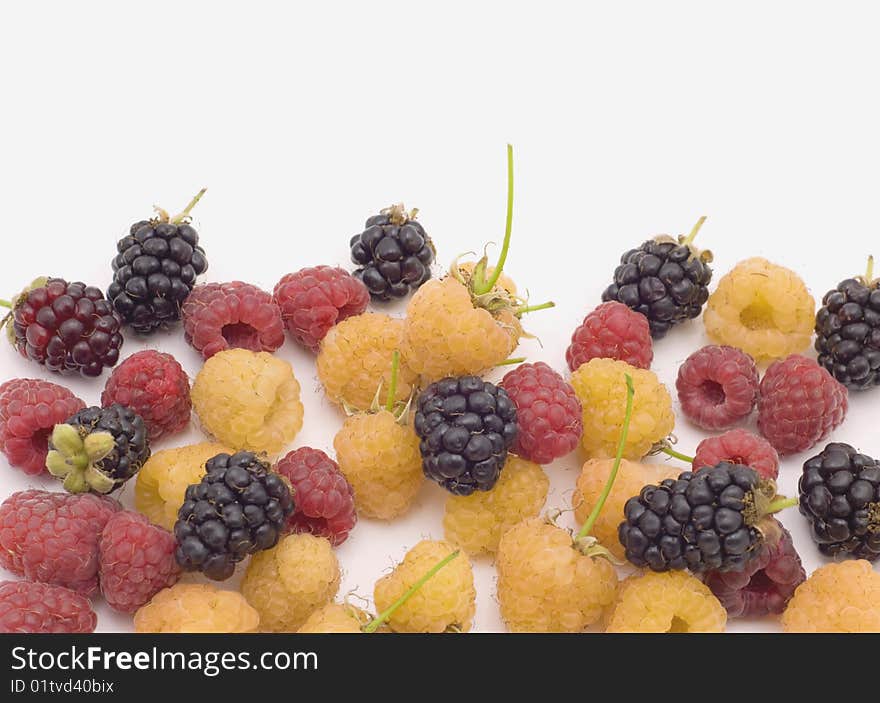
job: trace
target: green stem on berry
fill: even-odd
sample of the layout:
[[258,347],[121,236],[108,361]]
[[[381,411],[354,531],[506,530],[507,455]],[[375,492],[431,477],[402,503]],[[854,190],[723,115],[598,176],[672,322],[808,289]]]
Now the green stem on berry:
[[765,515],[769,515],[774,514],[791,507],[797,506],[800,500],[796,497],[789,498],[785,497],[780,497],[780,498],[770,503],[767,506],[764,512]]
[[867,267],[866,271],[865,282],[867,286],[871,286],[873,282],[874,264],[874,259],[873,255],[869,255]]
[[508,144],[507,149],[508,182],[507,197],[507,207],[505,233],[499,258],[489,279],[486,281],[475,290],[475,294],[480,295],[487,293],[493,289],[497,282],[502,272],[508,254],[512,229],[514,189],[513,152],[512,145]]
[[385,408],[388,412],[393,413],[396,397],[398,383],[400,356],[399,351],[395,350],[392,355],[391,375],[390,379],[388,392],[386,398]]
[[688,235],[681,243],[686,246],[691,244],[695,239],[700,229],[706,221],[707,217],[705,216],[701,216]]
[[4,299],[0,299],[0,307],[8,308],[10,309],[12,308],[12,304],[11,302]]
[[499,363],[498,366],[505,366],[514,365],[522,363],[526,361],[526,357],[516,357],[514,358],[509,358]]
[[634,388],[632,378],[629,374],[625,374],[627,391],[625,416],[621,430],[614,462],[611,471],[601,494],[596,504],[575,539],[576,542],[589,535],[610,493],[620,467],[627,438],[633,411]]
[[665,444],[659,447],[659,451],[660,451],[672,457],[680,460],[687,463],[692,464],[695,458],[688,456],[673,449],[669,446]]
[[188,217],[193,209],[200,200],[206,191],[206,188],[202,188],[191,200],[181,213],[175,216],[171,220],[171,224],[180,224]]
[[549,301],[538,305],[530,306],[523,306],[519,307],[514,310],[515,313],[518,317],[525,314],[555,307],[555,302]]
[[418,580],[399,598],[388,608],[377,616],[362,628],[364,633],[373,633],[387,621],[393,615],[396,610],[407,602],[419,589],[445,566],[460,555],[460,550],[455,550],[439,562]]

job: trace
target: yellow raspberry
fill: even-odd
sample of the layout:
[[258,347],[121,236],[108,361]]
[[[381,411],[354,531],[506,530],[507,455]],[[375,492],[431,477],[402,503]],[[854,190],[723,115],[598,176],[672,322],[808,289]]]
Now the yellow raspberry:
[[295,632],[314,611],[332,601],[339,588],[341,576],[338,561],[328,540],[306,533],[286,535],[274,548],[258,553],[250,559],[240,590],[247,600],[260,614],[261,630],[265,632]]
[[782,616],[782,624],[785,632],[804,633],[880,633],[880,575],[873,570],[871,563],[865,560],[851,560],[826,565],[814,571],[810,577],[798,587]]
[[363,633],[362,627],[371,621],[371,617],[367,612],[348,604],[330,603],[313,612],[298,630],[298,634],[355,633]]
[[709,298],[703,317],[708,336],[715,342],[740,348],[759,361],[768,361],[804,351],[810,344],[815,322],[815,303],[802,280],[793,271],[760,258],[751,258],[739,263],[719,281],[716,289]]
[[549,487],[549,479],[539,465],[510,454],[493,490],[486,492],[478,491],[468,496],[448,495],[446,502],[446,510],[443,523],[446,537],[449,541],[460,546],[469,554],[494,553],[504,532],[521,521],[538,516],[545,503]]
[[143,514],[152,522],[172,532],[178,512],[183,502],[186,488],[190,485],[198,484],[205,473],[205,464],[208,460],[221,453],[234,453],[223,444],[206,442],[198,444],[163,450],[154,453],[141,469],[136,478],[134,503],[136,510]]
[[[664,464],[645,464],[622,460],[612,489],[591,530],[591,534],[618,559],[625,559],[624,550],[618,539],[618,528],[624,517],[623,508],[628,499],[639,494],[644,486],[658,483],[667,478],[676,478],[681,471],[674,467]],[[594,460],[585,462],[578,478],[572,502],[578,524],[583,524],[598,501],[604,488],[614,464],[614,459]]]
[[[465,632],[470,630],[475,612],[475,591],[471,564],[465,555],[461,554],[441,569],[391,615],[387,624],[394,632],[441,633],[450,630]],[[408,551],[403,561],[390,573],[375,584],[374,599],[377,610],[381,612],[387,609],[439,562],[456,550],[449,542],[424,540]]]
[[622,583],[616,602],[609,614],[606,632],[617,633],[711,633],[724,632],[728,613],[704,583],[685,571],[671,571],[662,573],[649,572],[629,577]]
[[139,633],[248,633],[257,631],[260,619],[258,612],[248,604],[244,597],[238,592],[221,590],[211,585],[201,584],[178,583],[157,593],[150,602],[140,608],[134,615],[134,630]]
[[624,458],[638,460],[647,454],[655,443],[669,435],[675,425],[671,397],[667,389],[650,370],[640,369],[622,361],[605,358],[594,358],[580,366],[571,377],[571,383],[583,407],[583,432],[582,445],[588,458],[606,458],[615,456],[626,407],[626,392],[625,377],[627,373],[632,377],[635,390],[632,418],[623,454]]
[[498,575],[497,592],[502,618],[512,632],[580,632],[600,620],[605,609],[613,602],[618,586],[617,574],[611,563],[603,557],[587,556],[576,550],[571,533],[540,518],[533,518],[522,522],[505,532],[500,541],[496,557],[496,566]]
[[300,398],[300,387],[289,363],[266,352],[255,353],[244,349],[233,349],[218,353],[208,359],[196,378],[192,390],[193,406],[204,428],[221,442],[233,448],[276,455],[295,438],[302,427],[304,411]]
[[370,518],[389,520],[399,516],[409,509],[424,480],[418,438],[410,424],[401,425],[390,411],[382,410],[376,413],[357,414],[347,418],[334,440],[334,447],[340,469],[354,490],[355,504],[360,514]]

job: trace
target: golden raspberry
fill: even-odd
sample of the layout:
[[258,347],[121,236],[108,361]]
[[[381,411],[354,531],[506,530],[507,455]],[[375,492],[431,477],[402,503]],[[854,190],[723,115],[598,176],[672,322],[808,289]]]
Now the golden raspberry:
[[[626,552],[618,540],[618,528],[624,517],[623,507],[628,499],[639,494],[644,486],[658,483],[667,478],[676,478],[681,471],[674,467],[664,464],[645,464],[622,460],[612,489],[591,531],[591,535],[595,538],[617,558],[623,560]],[[613,459],[594,460],[585,462],[578,478],[572,502],[578,524],[583,524],[596,504],[604,488],[614,463]]]
[[134,630],[139,633],[248,633],[257,631],[260,618],[258,612],[248,604],[239,592],[221,590],[211,585],[201,584],[178,583],[157,593],[150,602],[140,608],[134,615]]
[[[366,410],[370,408],[380,386],[386,391],[391,381],[392,355],[401,345],[404,324],[403,320],[376,313],[366,313],[348,318],[331,329],[322,342],[316,362],[318,375],[328,398],[335,402],[356,410]],[[405,402],[410,395],[417,376],[402,362],[399,369],[396,393],[396,400]],[[380,399],[384,404],[386,393],[381,392]]]
[[345,633],[362,633],[362,627],[371,621],[371,616],[364,611],[348,604],[330,603],[313,612],[298,630],[298,634]]
[[497,593],[503,619],[511,632],[579,632],[600,620],[605,609],[613,602],[618,586],[617,573],[606,558],[587,556],[576,550],[569,532],[540,518],[533,518],[522,522],[505,532],[500,541],[496,558],[498,576]]
[[521,521],[538,516],[545,503],[549,487],[549,479],[540,466],[511,454],[508,458],[497,483],[491,491],[478,491],[468,496],[447,495],[444,523],[446,539],[460,546],[469,554],[494,553],[504,532]]
[[424,383],[430,383],[448,376],[479,375],[506,360],[518,344],[523,329],[513,312],[505,311],[495,317],[485,309],[475,307],[466,286],[451,277],[440,280],[429,281],[416,292],[408,305],[401,351],[402,359],[412,371],[419,375]]
[[880,633],[880,575],[873,570],[871,563],[865,560],[851,560],[826,565],[814,571],[810,577],[798,587],[782,616],[782,624],[785,632],[808,633]]
[[193,406],[204,428],[221,442],[233,448],[276,455],[295,438],[302,426],[304,412],[300,397],[300,387],[289,363],[266,352],[255,353],[244,349],[232,349],[215,354],[205,364],[195,379],[192,390]]
[[[465,632],[470,630],[475,612],[475,591],[471,563],[465,555],[461,554],[443,567],[388,619],[388,626],[395,632],[440,633],[450,630]],[[374,599],[377,610],[381,613],[388,608],[417,581],[456,549],[448,542],[424,540],[408,551],[403,561],[389,574],[382,578],[375,584]]]
[[314,611],[332,601],[339,588],[341,576],[338,561],[328,540],[306,533],[286,535],[273,549],[260,552],[250,559],[240,590],[247,600],[260,614],[260,629],[265,632],[295,632]]
[[810,344],[815,322],[815,303],[802,280],[791,270],[757,257],[740,262],[719,281],[715,291],[709,298],[703,317],[708,336],[716,343],[740,348],[760,362],[785,357],[790,354],[804,351]]
[[354,490],[355,504],[360,514],[370,518],[389,520],[401,515],[409,509],[424,480],[418,438],[410,425],[401,425],[390,411],[382,410],[376,413],[358,414],[348,417],[334,439],[334,447],[340,469]]
[[655,443],[669,435],[675,423],[671,397],[667,389],[650,370],[636,368],[625,362],[606,358],[594,358],[580,366],[572,375],[571,383],[583,406],[583,432],[582,445],[588,458],[606,458],[615,456],[626,409],[627,388],[625,378],[627,372],[632,378],[634,387],[633,412],[623,456],[628,459],[637,460],[646,455]]
[[186,488],[190,485],[198,484],[205,473],[205,463],[215,455],[234,452],[220,443],[205,442],[198,444],[163,450],[154,453],[137,474],[134,500],[135,508],[152,522],[172,532],[178,512],[183,502]]
[[629,577],[622,583],[616,602],[609,614],[606,632],[621,633],[658,633],[675,632],[701,633],[724,632],[727,616],[726,610],[705,584],[686,571],[671,571],[662,573],[649,572]]

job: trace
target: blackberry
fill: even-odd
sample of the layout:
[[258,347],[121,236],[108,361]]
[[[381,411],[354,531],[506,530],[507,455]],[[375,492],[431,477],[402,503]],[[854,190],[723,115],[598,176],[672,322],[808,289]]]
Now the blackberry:
[[182,304],[194,287],[197,276],[204,273],[209,267],[204,251],[198,244],[199,238],[197,231],[190,225],[190,212],[205,192],[203,188],[181,213],[171,218],[165,210],[157,208],[157,218],[137,222],[130,227],[130,233],[117,243],[117,254],[112,263],[114,277],[106,295],[126,324],[139,333],[147,334],[180,320]]
[[708,264],[713,260],[710,252],[697,250],[692,243],[706,217],[701,217],[688,236],[680,236],[677,240],[665,234],[644,242],[639,248],[630,250],[622,255],[619,266],[615,269],[613,282],[602,294],[602,301],[619,301],[648,318],[652,338],[663,338],[671,327],[686,320],[698,317],[709,296],[708,287],[713,273]]
[[488,491],[493,488],[505,463],[509,448],[516,439],[518,430],[516,407],[504,389],[475,376],[448,377],[427,387],[419,396],[414,423],[415,430],[420,439],[420,449],[424,474],[455,495],[470,495],[476,490]]
[[252,452],[242,451],[231,455],[222,453],[207,461],[205,474],[200,483],[187,487],[174,529],[178,544],[175,554],[178,563],[185,571],[199,571],[212,580],[225,580],[232,575],[236,564],[249,555],[275,547],[294,508],[291,490],[282,477],[271,471],[269,465]]
[[434,246],[421,224],[415,220],[417,209],[407,212],[401,203],[382,210],[380,214],[367,219],[364,232],[356,235],[350,240],[351,260],[359,266],[352,274],[364,283],[373,298],[385,301],[406,296],[410,291],[414,291],[431,278],[431,266],[435,257]]
[[146,427],[143,419],[130,408],[115,403],[105,408],[89,407],[79,411],[62,424],[56,425],[49,440],[46,466],[51,474],[64,480],[64,488],[73,494],[90,491],[102,494],[109,493],[117,489],[136,474],[151,455]]
[[818,353],[818,362],[839,381],[852,390],[866,390],[880,384],[880,279],[873,279],[873,257],[870,257],[866,276],[846,279],[824,296],[822,307],[817,311],[815,329],[817,335],[815,346]]
[[680,474],[677,479],[666,479],[659,484],[644,487],[638,496],[629,499],[624,506],[625,520],[619,525],[618,534],[627,559],[638,567],[648,567],[655,571],[687,569],[699,574],[708,570],[725,571],[741,571],[763,543],[760,520],[768,515],[795,504],[797,499],[779,498],[773,481],[762,480],[757,472],[746,466],[722,462],[713,467]]
[[811,534],[821,553],[828,556],[848,555],[873,561],[880,557],[880,462],[843,443],[829,443],[822,452],[806,461],[799,482],[799,510],[811,524]]

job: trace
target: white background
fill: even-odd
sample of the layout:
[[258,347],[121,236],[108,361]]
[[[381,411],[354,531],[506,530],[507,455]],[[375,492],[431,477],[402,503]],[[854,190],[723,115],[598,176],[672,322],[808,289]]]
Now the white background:
[[[243,279],[270,289],[283,273],[319,263],[348,265],[348,242],[367,216],[398,199],[419,209],[444,267],[455,255],[501,239],[504,224],[505,142],[515,145],[517,186],[513,244],[507,271],[538,301],[553,298],[559,307],[530,317],[527,326],[544,342],[525,341],[520,352],[564,370],[564,351],[574,327],[597,302],[622,251],[657,233],[685,233],[702,213],[709,216],[699,241],[716,253],[716,278],[741,259],[759,254],[797,269],[817,298],[841,279],[860,272],[877,239],[878,131],[876,16],[869,3],[755,2],[482,3],[449,1],[429,8],[427,3],[291,3],[151,2],[6,3],[0,11],[0,197],[2,204],[0,280],[10,296],[37,275],[50,273],[107,287],[116,240],[155,203],[177,210],[203,185],[210,187],[194,216],[210,261],[209,280]],[[338,554],[345,573],[341,594],[352,589],[369,598],[374,582],[421,537],[441,537],[443,492],[431,484],[409,516],[388,526],[363,520]],[[303,386],[307,420],[295,443],[330,450],[341,415],[322,398],[311,357],[289,341],[277,354],[291,362]],[[700,320],[679,328],[656,345],[654,369],[670,387],[682,360],[706,341]],[[852,398],[850,415],[834,437],[880,455],[875,423],[879,390]],[[501,630],[490,559],[475,561],[478,599],[475,630]],[[567,507],[580,462],[573,456],[548,468],[553,484],[547,507]],[[201,362],[177,331],[145,342],[175,354],[193,376]],[[783,515],[809,570],[822,563],[798,513]],[[49,375],[8,349],[0,350],[0,378]],[[51,482],[26,478],[0,460],[0,494]],[[104,382],[53,378],[96,404]],[[780,483],[785,492],[793,492],[805,454],[784,461]],[[129,630],[130,621],[99,604],[99,630]],[[676,428],[682,451],[691,451],[702,435],[682,418]],[[730,630],[777,628],[771,623],[731,623]],[[156,448],[200,440],[195,429]],[[129,337],[124,356],[145,345]],[[122,496],[130,506],[133,485]]]

